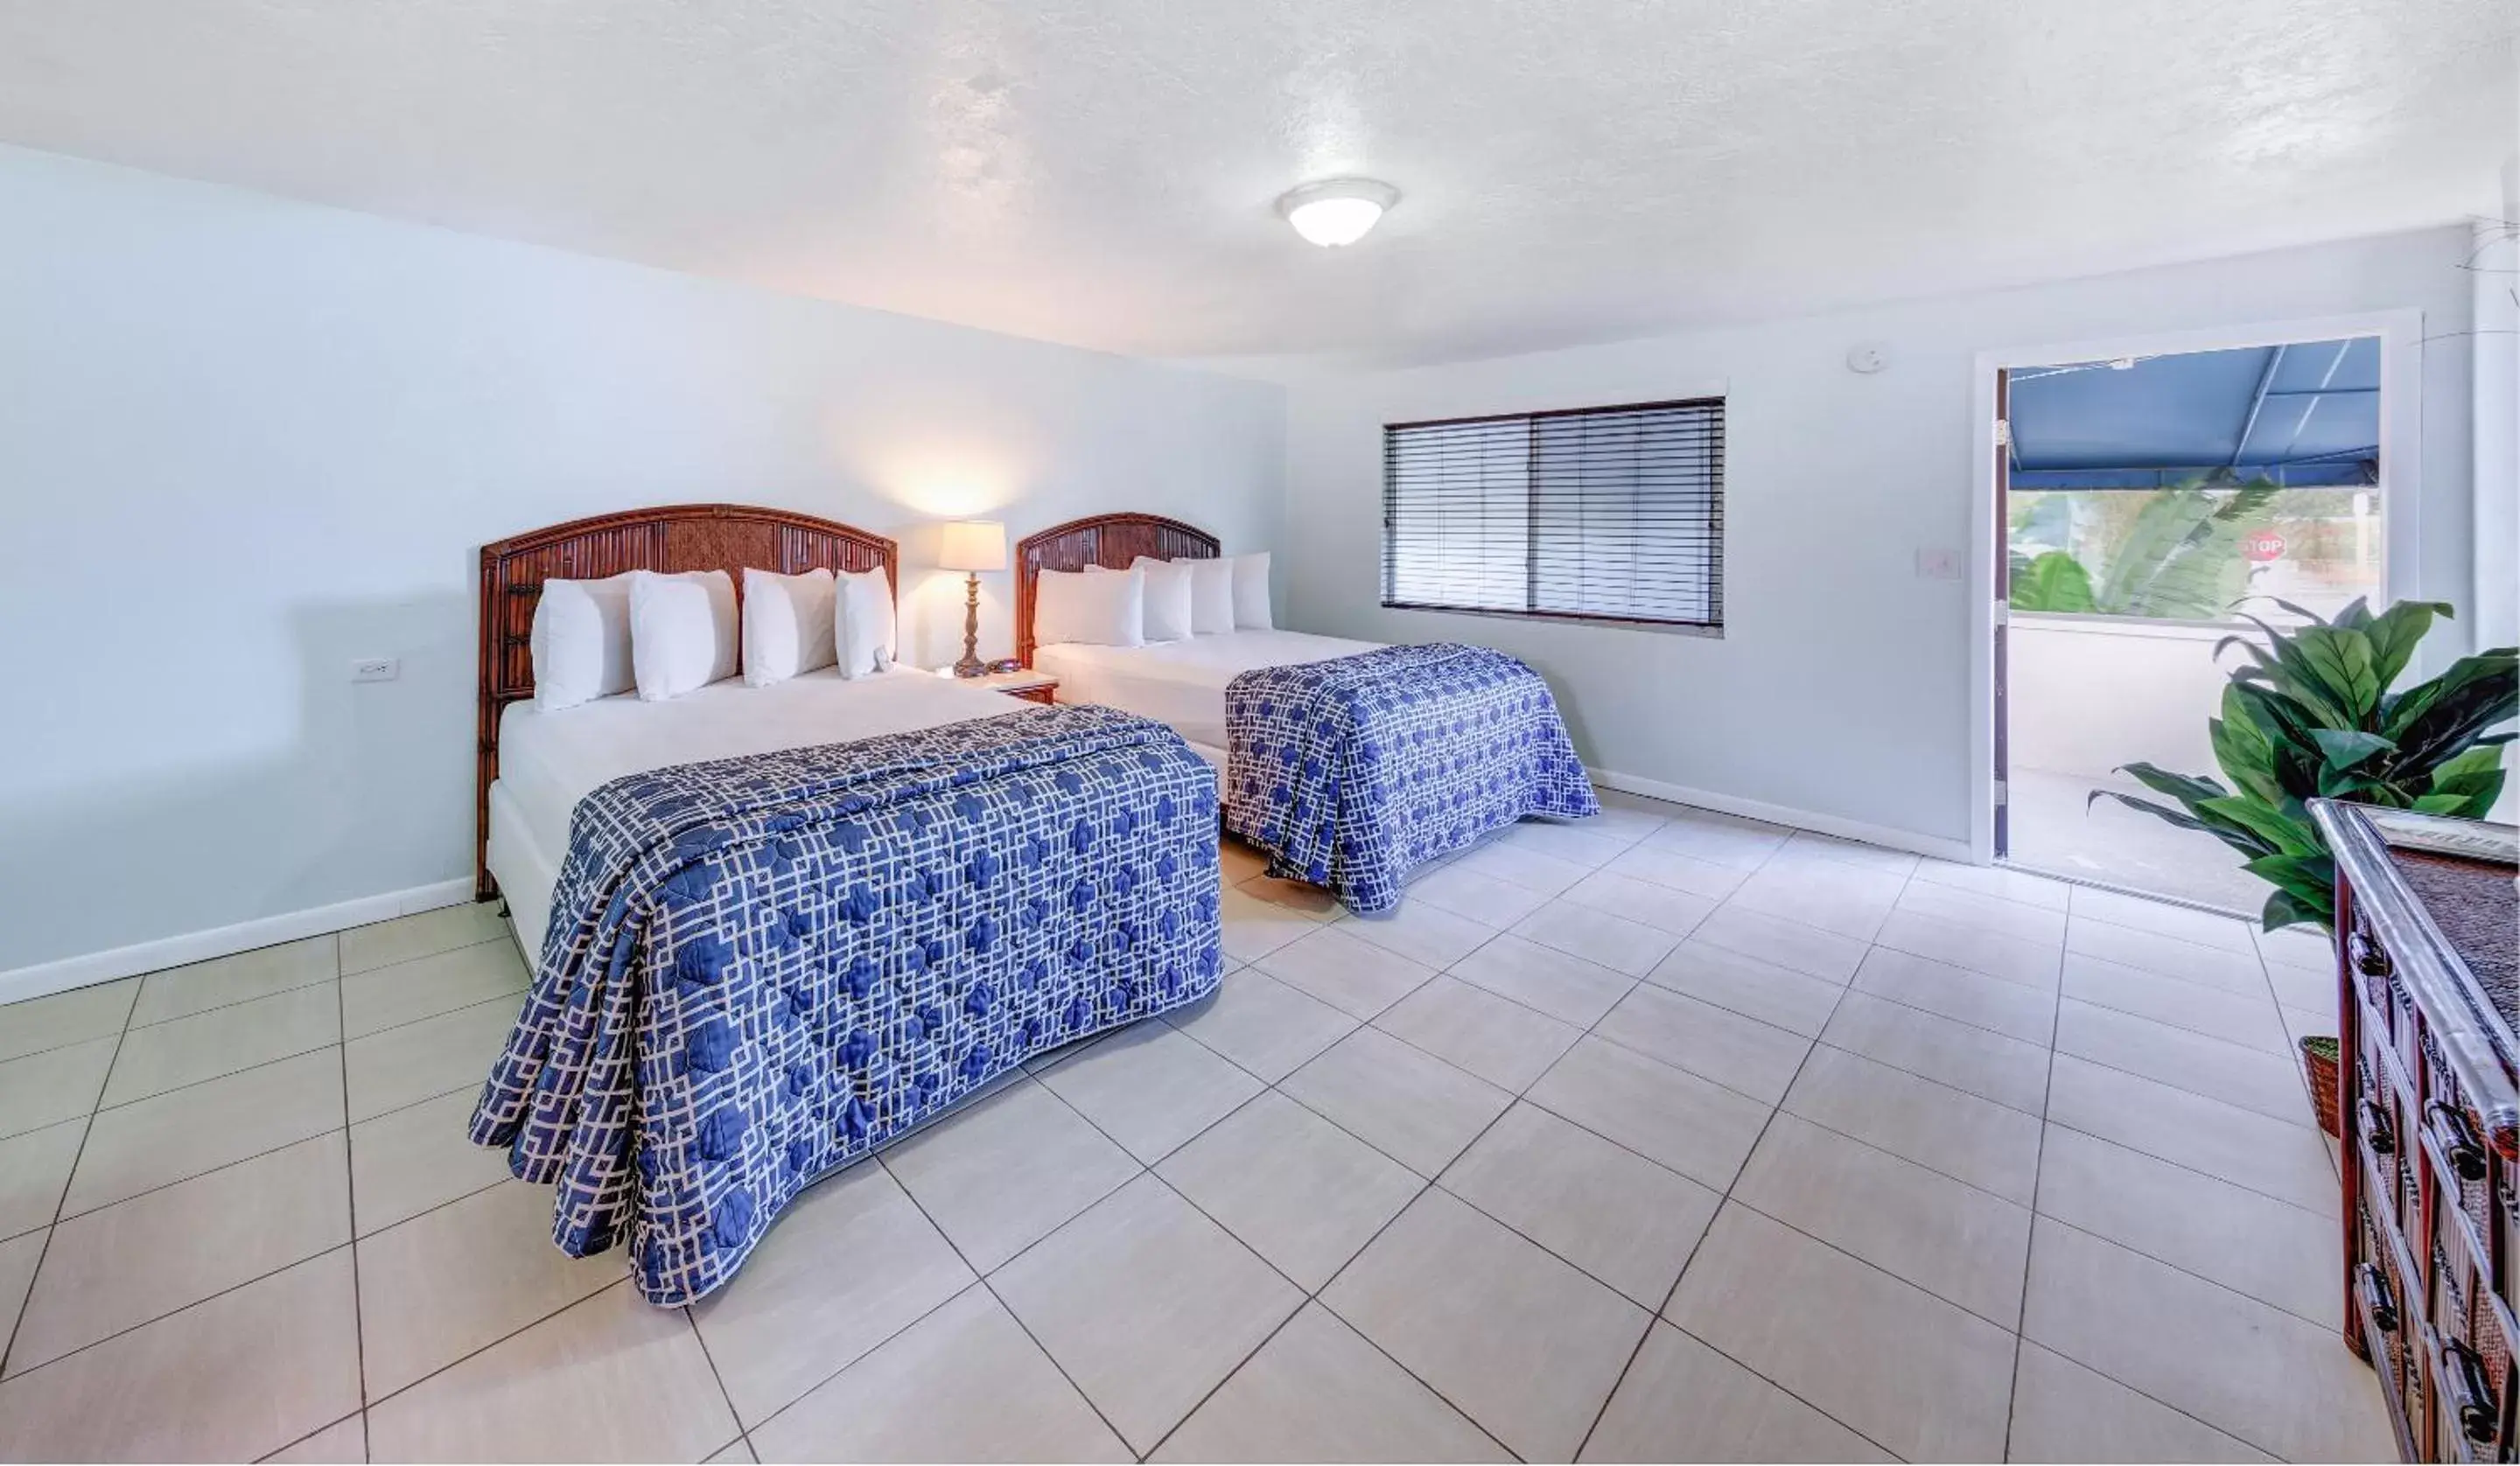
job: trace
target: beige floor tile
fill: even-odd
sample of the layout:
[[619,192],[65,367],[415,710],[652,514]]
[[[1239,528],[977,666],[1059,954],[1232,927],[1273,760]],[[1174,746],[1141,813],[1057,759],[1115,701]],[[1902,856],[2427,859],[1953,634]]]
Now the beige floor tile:
[[1290,1099],[1272,1092],[1256,1099],[1161,1163],[1155,1170],[1176,1190],[1308,1292],[1322,1288],[1425,1183],[1400,1164]]
[[1495,929],[1507,928],[1548,903],[1552,898],[1546,894],[1453,863],[1409,882],[1407,900],[1421,901]]
[[349,1234],[345,1146],[338,1132],[172,1185],[57,1225],[8,1356],[8,1373],[17,1374],[347,1242]]
[[0,1006],[0,1062],[45,1050],[115,1036],[122,1031],[142,980],[133,978],[72,990]]
[[471,1118],[478,1096],[474,1090],[460,1090],[355,1125],[349,1132],[354,1223],[358,1235],[366,1236],[446,1203],[497,1184],[511,1177],[508,1150],[474,1145],[468,1136]]
[[2215,913],[2092,887],[2078,887],[2074,889],[2072,911],[2077,916],[2241,954],[2256,952],[2251,924]]
[[758,1459],[747,1441],[739,1439],[706,1459],[704,1466],[757,1466]]
[[1610,1394],[1650,1318],[1648,1312],[1439,1188],[1416,1200],[1322,1295],[1322,1303],[1525,1460],[1570,1460]]
[[1772,864],[1751,874],[1726,903],[1729,909],[1761,912],[1863,941],[1870,941],[1892,910],[1906,878],[1824,861],[1784,867]]
[[368,1458],[364,1414],[353,1414],[263,1458],[266,1463],[311,1463],[315,1466],[336,1466],[339,1463],[365,1463]]
[[2155,932],[2138,930],[2078,914],[2071,921],[2066,944],[2069,952],[2237,994],[2257,996],[2266,992],[2265,970],[2254,950],[2203,945]]
[[861,1164],[807,1190],[789,1206],[737,1276],[691,1310],[737,1417],[749,1430],[978,1279],[891,1177],[878,1166]]
[[2067,998],[2058,1006],[2055,1050],[2303,1126],[2316,1124],[2305,1084],[2294,1058],[2217,1040],[2188,1030]]
[[1498,1443],[1319,1304],[1308,1304],[1169,1438],[1150,1459],[1171,1462],[1317,1462],[1507,1461],[1513,1459]]
[[1787,1112],[2025,1206],[2033,1200],[2041,1133],[2039,1118],[1823,1044],[1814,1050],[1781,1106]]
[[485,942],[345,976],[340,986],[345,1036],[356,1038],[492,1000],[506,994],[523,994],[529,978],[524,964],[512,943]]
[[249,1460],[293,1442],[360,1407],[354,1286],[348,1250],[339,1248],[0,1384],[0,1453],[20,1460]]
[[1885,1462],[1895,1459],[1869,1442],[1693,1338],[1657,1319],[1579,1458],[1604,1462]]
[[2344,1321],[2337,1279],[2342,1275],[2341,1242],[2334,1219],[2072,1131],[2050,1126],[2044,1148],[2038,1206],[2041,1213],[2333,1329]]
[[1923,859],[1914,853],[1796,828],[1772,857],[1768,866],[1807,864],[1812,861],[1827,861],[1906,878]]
[[1658,963],[1677,943],[1681,935],[1560,897],[1511,928],[1516,936],[1586,959],[1632,977],[1642,977]]
[[1496,935],[1490,927],[1426,904],[1405,904],[1389,914],[1369,917],[1350,915],[1339,920],[1336,929],[1425,966],[1441,970],[1468,955]]
[[2268,969],[2269,983],[2279,1005],[2318,1015],[2326,1022],[2333,1024],[2339,996],[2336,981],[2332,974],[2274,964]]
[[1947,886],[1962,891],[2063,911],[2068,911],[2072,884],[1999,866],[1977,866],[1928,859],[1921,862],[1913,873],[1914,880]]
[[1224,890],[1222,897],[1223,951],[1229,955],[1246,961],[1255,960],[1319,928],[1323,924],[1310,914],[1269,902],[1237,887]]
[[1358,1019],[1370,1019],[1433,976],[1436,969],[1361,938],[1349,922],[1323,927],[1262,958],[1255,966],[1261,971]]
[[2068,951],[2063,971],[2062,996],[2282,1056],[2289,1056],[2290,1045],[2272,1000],[2262,981],[2257,995],[2233,993]]
[[371,1451],[377,1461],[697,1460],[731,1443],[739,1434],[686,1311],[650,1307],[624,1280],[389,1399],[375,1402],[368,1411]]
[[987,1288],[974,1286],[896,1335],[751,1434],[759,1458],[768,1462],[1129,1461],[1133,1455]]
[[1657,930],[1677,939],[1687,937],[1717,907],[1717,899],[1602,869],[1588,876],[1556,900],[1612,915]]
[[1594,1028],[1597,1035],[1723,1085],[1771,1106],[1781,1098],[1810,1048],[1812,1040],[1651,985],[1640,984]]
[[132,1030],[124,1036],[102,1103],[117,1105],[327,1046],[339,1042],[339,999],[331,984],[320,984]]
[[1890,1272],[2008,1331],[2017,1324],[2031,1222],[2029,1209],[1787,1114],[1780,1114],[1772,1122],[1732,1191],[1732,1198]]
[[1424,1177],[1434,1177],[1511,1103],[1511,1093],[1372,1028],[1358,1031],[1282,1083],[1280,1090]]
[[1833,1013],[1822,1042],[2032,1114],[2044,1113],[2050,1053],[2046,1047],[1860,992],[1850,992]]
[[1558,896],[1596,867],[1492,838],[1461,856],[1456,863],[1459,867],[1506,881],[1548,896]]
[[1885,948],[1874,948],[1866,957],[1852,984],[1854,990],[1998,1033],[2046,1047],[2052,1036],[2056,995],[1917,955]]
[[1318,921],[1333,919],[1343,909],[1336,897],[1325,888],[1303,881],[1280,878],[1264,874],[1241,883],[1238,889],[1244,893]]
[[1868,949],[1863,941],[1752,911],[1727,906],[1714,912],[1692,932],[1691,939],[1813,976],[1844,984],[1854,973]]
[[363,1353],[369,1399],[379,1399],[620,1279],[625,1263],[618,1251],[571,1260],[553,1243],[551,1189],[513,1179],[358,1241]]
[[479,1089],[509,1039],[521,1004],[514,996],[503,997],[351,1041],[345,1046],[349,1111],[353,1124],[456,1089]]
[[1696,852],[1673,847],[1657,837],[1649,837],[1601,866],[1601,873],[1663,888],[1710,903],[1720,903],[1736,891],[1750,872],[1748,868],[1708,858]]
[[1502,842],[1596,869],[1631,846],[1642,836],[1615,837],[1596,830],[1583,823],[1526,820],[1503,831]]
[[2067,920],[2063,911],[1981,894],[1927,880],[1912,880],[1901,893],[1896,909],[1935,920],[1982,930],[2053,949],[2062,947]]
[[1763,826],[1750,822],[1725,822],[1719,818],[1686,817],[1676,818],[1639,843],[1642,848],[1684,856],[1695,861],[1743,873],[1754,871],[1767,862],[1785,841],[1788,832],[1778,826]]
[[1041,1082],[1145,1164],[1159,1160],[1262,1090],[1261,1082],[1179,1031],[1160,1023],[1138,1025],[1116,1034],[1072,1059],[1043,1073]]
[[1505,933],[1449,968],[1450,975],[1579,1028],[1590,1026],[1605,1014],[1638,980],[1574,955]]
[[2055,1123],[2330,1217],[2339,1207],[2338,1182],[2318,1133],[2062,1054],[2053,1063],[2048,1118]]
[[1124,1187],[991,1276],[992,1289],[1135,1450],[1148,1451],[1303,1303],[1296,1287],[1150,1174]]
[[1772,964],[1731,950],[1686,940],[1645,978],[1650,983],[1808,1037],[1817,1037],[1824,1029],[1846,986]]
[[1588,1037],[1526,1092],[1530,1102],[1719,1191],[1730,1185],[1771,1112],[1768,1107],[1721,1086],[1614,1044]]
[[134,1026],[151,1025],[328,981],[337,975],[336,937],[327,934],[152,973],[142,980],[142,988],[129,1019]]
[[883,1152],[883,1164],[973,1266],[986,1273],[1123,1184],[1142,1170],[1138,1162],[1037,1082],[1019,1082],[923,1129]]
[[39,1228],[0,1242],[0,1338],[16,1327],[47,1242],[47,1233]]
[[2008,1460],[2026,1463],[2265,1462],[2272,1459],[2235,1439],[2035,1344],[2023,1344],[2015,1389]]
[[2270,932],[2251,926],[2250,934],[2260,954],[2270,966],[2286,965],[2333,976],[2337,967],[2332,940],[2315,927],[2291,927]]
[[95,1106],[113,1060],[119,1039],[110,1037],[39,1051],[0,1063],[0,1137],[14,1136],[86,1116]]
[[64,1216],[75,1216],[344,1126],[340,1051],[327,1047],[96,1114],[64,1205]]
[[464,903],[343,931],[339,935],[339,967],[344,976],[401,963],[475,945],[509,941],[508,925],[496,901]]
[[1884,923],[1876,940],[1879,946],[1926,957],[2051,994],[2058,987],[2061,950],[2056,942],[2029,940],[1903,909],[1893,913]]
[[1211,998],[1165,1015],[1170,1024],[1264,1082],[1274,1084],[1359,1026],[1359,1020],[1254,966],[1229,973]]
[[2308,1461],[2375,1461],[2396,1455],[2374,1376],[2328,1330],[2045,1217],[2036,1222],[2023,1336],[2280,1458]]
[[1444,1173],[1441,1183],[1449,1190],[1649,1310],[1659,1308],[1721,1201],[1717,1193],[1534,1106],[1519,1102]]
[[0,1140],[0,1240],[46,1227],[56,1219],[69,1175],[80,1153],[87,1123],[82,1117]]
[[1378,1016],[1373,1026],[1509,1091],[1518,1092],[1529,1086],[1582,1035],[1580,1030],[1479,988],[1440,975]]
[[2002,1452],[2015,1343],[2007,1331],[1741,1205],[1724,1207],[1664,1311],[1672,1322],[1896,1454],[1913,1460],[1994,1460]]
[[1220,842],[1220,859],[1223,882],[1229,888],[1266,873],[1268,858],[1264,852],[1235,837],[1225,835]]

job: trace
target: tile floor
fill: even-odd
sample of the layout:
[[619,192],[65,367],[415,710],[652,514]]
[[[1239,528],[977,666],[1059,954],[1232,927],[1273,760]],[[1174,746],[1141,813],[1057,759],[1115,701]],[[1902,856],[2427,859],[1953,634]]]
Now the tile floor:
[[2288,1053],[2289,1035],[2328,1025],[2322,949],[2184,910],[1624,798],[1586,826],[1523,826],[1424,875],[1396,918],[1360,922],[1227,849],[1229,976],[1202,1005],[1037,1062],[980,1101],[807,1194],[733,1284],[692,1310],[655,1311],[629,1293],[614,1257],[570,1262],[548,1244],[548,1197],[463,1141],[462,1123],[526,979],[501,924],[462,908],[0,1008],[0,1454],[11,1458],[530,1459],[2383,1459],[2393,1454],[2371,1375],[2338,1343],[2335,1173]]

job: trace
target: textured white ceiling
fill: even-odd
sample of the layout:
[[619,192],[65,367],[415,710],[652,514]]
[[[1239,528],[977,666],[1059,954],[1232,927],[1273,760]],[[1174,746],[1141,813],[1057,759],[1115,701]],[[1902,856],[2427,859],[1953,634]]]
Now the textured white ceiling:
[[[2487,205],[2513,128],[2511,0],[0,0],[0,139],[400,217],[1079,344],[1166,357],[1314,352],[1421,361],[1642,334],[1701,322],[2073,275],[2441,222]],[[1344,252],[1305,245],[1271,211],[1295,182],[1350,172],[1390,180],[1406,197],[1373,237]]]

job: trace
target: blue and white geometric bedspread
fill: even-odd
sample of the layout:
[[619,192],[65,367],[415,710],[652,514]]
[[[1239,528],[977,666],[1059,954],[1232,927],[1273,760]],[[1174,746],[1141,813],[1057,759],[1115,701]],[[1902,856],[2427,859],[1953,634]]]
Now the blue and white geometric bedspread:
[[1270,855],[1270,873],[1323,885],[1356,912],[1374,913],[1396,907],[1411,869],[1526,816],[1589,817],[1601,809],[1544,680],[1518,659],[1485,647],[1438,644],[1392,646],[1331,660],[1259,669],[1238,675],[1227,687],[1229,829]]
[[472,1138],[507,1148],[517,1177],[556,1185],[555,1242],[575,1257],[626,1242],[638,1286],[652,1304],[685,1305],[727,1281],[788,1202],[812,1181],[953,1104],[1035,1052],[1191,1001],[1215,988],[1221,968],[1214,772],[1167,727],[1100,707],[1049,707],[895,735],[658,770],[617,779],[580,801],[533,990],[473,1114]]

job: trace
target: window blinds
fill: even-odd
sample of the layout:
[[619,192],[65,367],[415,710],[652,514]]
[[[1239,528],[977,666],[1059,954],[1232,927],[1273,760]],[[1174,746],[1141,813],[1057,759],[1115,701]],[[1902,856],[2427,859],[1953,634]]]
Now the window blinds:
[[1699,400],[1389,425],[1385,426],[1383,605],[1714,627],[1722,625],[1723,400]]

